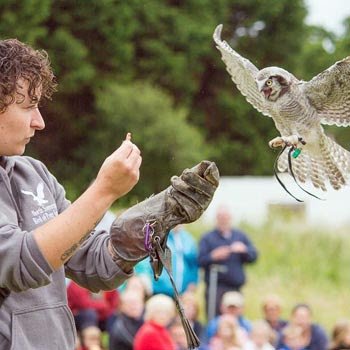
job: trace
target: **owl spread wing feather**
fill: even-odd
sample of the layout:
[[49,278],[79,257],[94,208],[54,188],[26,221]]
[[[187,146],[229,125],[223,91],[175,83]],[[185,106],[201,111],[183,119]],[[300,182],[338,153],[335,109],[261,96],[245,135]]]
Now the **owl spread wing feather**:
[[263,97],[259,91],[255,79],[258,71],[257,67],[248,60],[241,56],[228,45],[226,41],[221,40],[222,23],[216,27],[213,37],[218,49],[222,55],[222,59],[226,65],[226,68],[237,87],[246,98],[248,102],[252,104],[255,108],[266,116],[270,116]]
[[337,62],[326,70],[316,76],[308,82],[303,82],[303,89],[310,102],[318,112],[318,113],[321,118],[321,123],[330,125],[345,126],[350,126],[350,55],[346,58]]

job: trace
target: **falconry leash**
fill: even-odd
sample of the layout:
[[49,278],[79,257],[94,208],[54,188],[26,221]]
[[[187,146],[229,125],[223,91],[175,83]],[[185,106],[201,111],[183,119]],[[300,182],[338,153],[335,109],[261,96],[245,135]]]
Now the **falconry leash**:
[[288,170],[292,177],[294,181],[302,191],[315,198],[320,200],[324,200],[325,199],[319,197],[303,188],[299,183],[296,178],[293,170],[292,163],[292,158],[296,159],[300,154],[302,151],[301,149],[294,146],[285,145],[279,153],[275,161],[274,166],[274,174],[277,180],[282,187],[288,194],[299,202],[303,202],[305,201],[301,200],[292,194],[287,188],[278,175],[278,167],[277,165],[280,158],[285,150],[289,147],[288,154]]
[[171,251],[166,243],[162,247],[160,237],[156,234],[153,227],[156,221],[152,222],[147,222],[143,228],[145,236],[145,249],[149,252],[150,262],[152,268],[155,280],[158,280],[161,274],[164,267],[169,276],[172,286],[174,290],[174,299],[178,313],[180,317],[186,336],[188,347],[188,349],[194,349],[199,348],[200,342],[192,327],[189,322],[189,321],[185,315],[183,307],[180,301],[180,296],[177,289],[172,273],[171,260]]

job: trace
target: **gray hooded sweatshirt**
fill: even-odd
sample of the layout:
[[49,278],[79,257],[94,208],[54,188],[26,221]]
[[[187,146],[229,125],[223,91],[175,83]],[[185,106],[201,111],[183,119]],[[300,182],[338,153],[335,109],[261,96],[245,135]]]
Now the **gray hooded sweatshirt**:
[[40,251],[33,236],[33,232],[36,228],[65,210],[69,205],[63,188],[41,162],[29,157],[21,156],[0,157],[0,288],[10,292],[0,308],[0,350],[27,350],[31,349],[42,350],[67,350],[74,349],[76,335],[73,316],[67,305],[65,275],[82,286],[94,292],[113,289],[122,283],[130,276],[122,271],[112,260],[107,250],[109,235],[104,231],[93,232],[90,236],[63,267],[54,272]]

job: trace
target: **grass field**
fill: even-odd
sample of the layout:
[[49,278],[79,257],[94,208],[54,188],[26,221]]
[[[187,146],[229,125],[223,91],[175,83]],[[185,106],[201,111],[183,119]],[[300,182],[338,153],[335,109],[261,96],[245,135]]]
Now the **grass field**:
[[[261,300],[267,293],[278,293],[284,301],[284,317],[288,318],[290,310],[296,303],[303,302],[310,304],[313,310],[315,320],[330,331],[337,319],[350,318],[350,228],[345,227],[334,232],[320,228],[307,227],[302,220],[287,218],[278,215],[278,219],[270,220],[265,224],[259,227],[253,227],[246,223],[239,226],[247,232],[259,251],[260,255],[259,259],[255,264],[247,266],[248,281],[243,290],[246,302],[245,313],[250,320],[261,318]],[[197,223],[186,226],[197,238],[210,228]],[[200,294],[203,289],[203,284],[200,289]]]

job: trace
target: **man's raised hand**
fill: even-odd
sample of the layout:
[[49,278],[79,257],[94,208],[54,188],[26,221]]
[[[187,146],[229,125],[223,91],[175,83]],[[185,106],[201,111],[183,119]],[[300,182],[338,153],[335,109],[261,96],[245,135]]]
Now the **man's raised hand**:
[[113,197],[115,200],[121,197],[130,191],[135,186],[139,179],[139,170],[142,160],[140,149],[131,141],[131,135],[129,132],[120,147],[116,150],[108,157],[106,159],[102,165],[95,181],[95,185],[98,185],[103,194],[107,194]]

